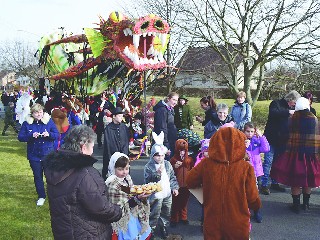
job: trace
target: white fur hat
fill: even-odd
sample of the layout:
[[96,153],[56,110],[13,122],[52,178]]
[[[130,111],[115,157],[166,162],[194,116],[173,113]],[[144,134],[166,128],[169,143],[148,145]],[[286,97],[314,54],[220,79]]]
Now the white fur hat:
[[307,109],[311,110],[310,109],[310,103],[308,99],[303,97],[299,97],[297,101],[296,100],[295,111],[299,111]]

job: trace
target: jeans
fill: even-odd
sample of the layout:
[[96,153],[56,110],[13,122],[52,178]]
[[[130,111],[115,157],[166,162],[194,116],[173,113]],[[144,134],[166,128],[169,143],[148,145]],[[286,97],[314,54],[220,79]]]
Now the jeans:
[[172,195],[163,199],[158,199],[153,196],[155,195],[152,195],[149,200],[150,204],[150,213],[149,220],[151,229],[155,229],[158,224],[158,220],[160,220],[160,226],[167,226],[169,222],[171,211],[172,199]]
[[46,198],[45,187],[44,188],[43,173],[43,166],[42,161],[29,161],[31,169],[32,169],[34,177],[34,182],[38,196],[38,198]]
[[[268,185],[270,173],[272,165],[273,160],[275,155],[275,147],[271,145],[270,146],[270,151],[264,154],[263,170],[264,174],[265,175],[261,176],[261,186],[263,187],[267,187]],[[271,178],[271,183],[273,184],[277,184],[279,183],[272,179]]]

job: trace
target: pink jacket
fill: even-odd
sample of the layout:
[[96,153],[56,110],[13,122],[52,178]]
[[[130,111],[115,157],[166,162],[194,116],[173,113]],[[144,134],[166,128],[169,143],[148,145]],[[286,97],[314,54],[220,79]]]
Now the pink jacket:
[[250,159],[250,162],[254,169],[255,175],[257,177],[264,175],[260,153],[265,153],[270,151],[270,146],[265,136],[258,137],[254,136],[250,141],[250,144],[246,151]]

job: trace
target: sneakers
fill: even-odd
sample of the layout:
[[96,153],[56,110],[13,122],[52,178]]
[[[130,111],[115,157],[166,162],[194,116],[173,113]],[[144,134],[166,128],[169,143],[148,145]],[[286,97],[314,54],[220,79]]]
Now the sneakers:
[[189,220],[181,220],[180,222],[185,225],[189,225]]
[[261,186],[260,193],[266,195],[270,195],[270,191],[268,187],[264,186]]
[[255,219],[257,223],[261,223],[262,221],[262,215],[260,210],[256,210],[258,211],[254,211],[254,219]]
[[270,189],[280,192],[285,192],[286,190],[286,189],[282,187],[278,184],[271,184]]
[[39,198],[37,201],[36,205],[38,206],[42,206],[44,204],[45,200],[45,198]]

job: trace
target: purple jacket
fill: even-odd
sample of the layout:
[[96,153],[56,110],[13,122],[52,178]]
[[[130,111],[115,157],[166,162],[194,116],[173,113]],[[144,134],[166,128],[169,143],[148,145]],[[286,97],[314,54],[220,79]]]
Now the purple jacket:
[[255,175],[257,177],[264,175],[260,153],[265,153],[270,151],[270,146],[265,136],[264,135],[260,137],[253,136],[250,142],[250,144],[246,151],[250,159],[250,162],[254,169]]

